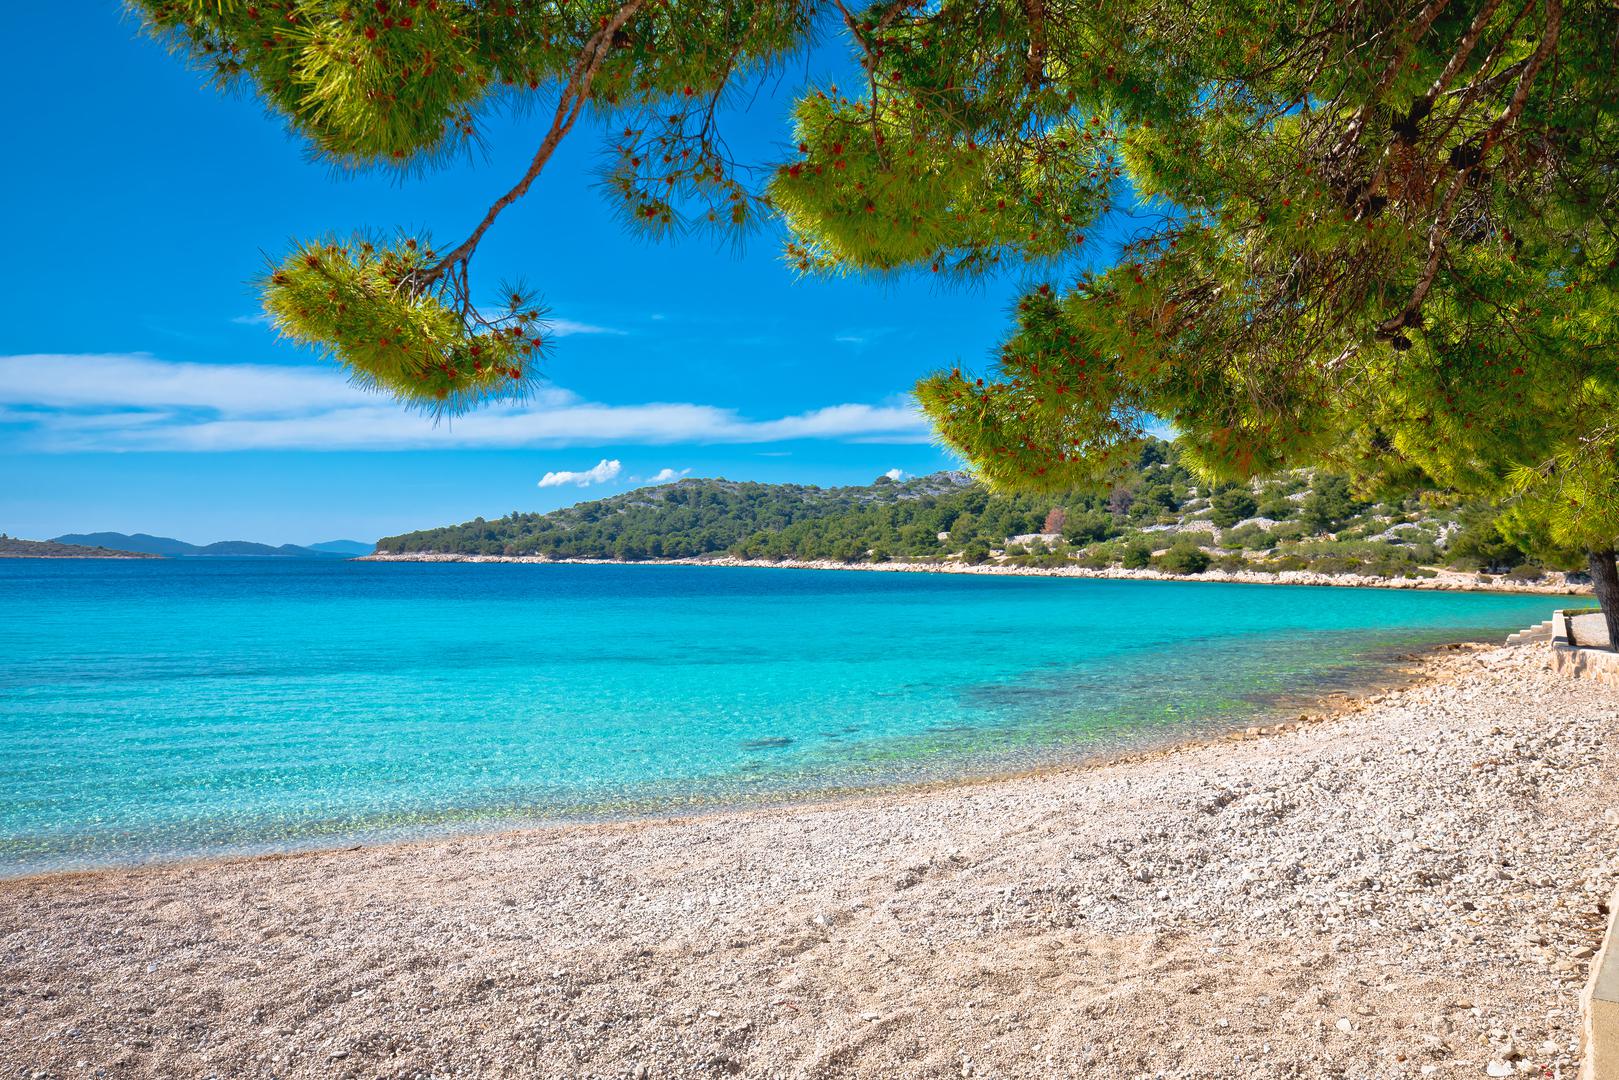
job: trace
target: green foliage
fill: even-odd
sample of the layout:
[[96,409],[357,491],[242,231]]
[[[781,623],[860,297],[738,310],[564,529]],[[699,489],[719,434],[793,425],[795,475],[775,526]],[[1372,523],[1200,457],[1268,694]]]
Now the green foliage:
[[1258,511],[1258,502],[1246,487],[1233,486],[1217,491],[1211,498],[1212,513],[1211,517],[1214,524],[1222,529],[1230,528],[1239,522],[1255,515]]
[[1134,537],[1126,540],[1119,550],[1120,565],[1126,569],[1147,569],[1151,564],[1153,553],[1151,544],[1139,537]]
[[1207,571],[1212,559],[1207,552],[1193,543],[1182,541],[1175,544],[1151,560],[1152,567],[1168,573],[1182,575],[1193,575]]
[[1366,506],[1354,498],[1347,477],[1328,473],[1319,473],[1313,478],[1309,492],[1300,507],[1302,521],[1315,532],[1332,532]]
[[507,314],[472,331],[441,294],[413,284],[436,257],[426,241],[407,237],[382,248],[366,238],[305,244],[268,273],[263,283],[265,308],[282,334],[307,345],[329,345],[360,385],[392,392],[399,399],[435,412],[459,412],[488,397],[522,398],[535,380],[546,344],[539,332],[542,312],[529,296],[518,290],[507,290]]
[[999,140],[983,146],[959,129],[948,115],[901,96],[877,108],[819,91],[801,99],[795,111],[794,137],[799,157],[779,167],[769,192],[773,203],[782,211],[790,233],[787,260],[801,271],[850,269],[880,272],[927,262],[935,272],[977,273],[1007,258],[1056,258],[1084,240],[1079,229],[1092,222],[1114,176],[1115,163],[1104,143],[1069,122],[1030,131],[1026,140]]
[[1113,515],[1102,509],[1093,509],[1069,514],[1066,518],[1062,532],[1065,539],[1072,543],[1082,545],[1103,541],[1111,538],[1119,533],[1120,529]]
[[1447,551],[1449,564],[1455,568],[1478,571],[1496,567],[1510,568],[1524,561],[1524,555],[1517,545],[1506,538],[1498,528],[1499,515],[1487,510],[1477,510],[1463,515],[1458,530],[1450,539]]

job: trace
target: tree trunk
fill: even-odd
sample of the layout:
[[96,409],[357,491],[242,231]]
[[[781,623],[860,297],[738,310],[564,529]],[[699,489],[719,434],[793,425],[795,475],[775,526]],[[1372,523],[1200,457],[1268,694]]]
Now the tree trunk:
[[1611,650],[1619,651],[1619,569],[1616,565],[1616,553],[1612,548],[1600,551],[1588,550],[1588,564],[1596,597],[1601,605],[1606,622]]

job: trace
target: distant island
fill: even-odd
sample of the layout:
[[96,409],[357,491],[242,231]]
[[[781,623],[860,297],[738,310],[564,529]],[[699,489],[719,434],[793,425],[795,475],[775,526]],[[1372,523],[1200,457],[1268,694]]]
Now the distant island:
[[54,538],[52,544],[149,556],[174,557],[210,556],[306,558],[345,558],[368,554],[373,550],[373,545],[347,540],[335,540],[304,546],[288,544],[276,546],[242,540],[222,541],[204,545],[197,545],[176,539],[141,533],[98,532],[87,534],[68,534]]
[[1263,483],[1207,488],[1178,463],[1170,443],[1154,442],[1110,491],[1045,495],[993,493],[963,472],[944,472],[898,481],[882,476],[869,485],[834,488],[693,478],[544,513],[522,513],[382,538],[375,557],[478,557],[624,561],[713,560],[822,565],[901,564],[1079,572],[1158,572],[1171,575],[1307,575],[1407,581],[1441,578],[1447,584],[1497,584],[1562,588],[1584,584],[1572,566],[1541,566],[1498,530],[1496,509],[1428,490],[1375,502],[1356,497],[1346,477],[1303,469]]
[[47,541],[23,540],[0,534],[0,558],[56,558],[141,559],[158,557],[149,553],[110,549],[106,547]]

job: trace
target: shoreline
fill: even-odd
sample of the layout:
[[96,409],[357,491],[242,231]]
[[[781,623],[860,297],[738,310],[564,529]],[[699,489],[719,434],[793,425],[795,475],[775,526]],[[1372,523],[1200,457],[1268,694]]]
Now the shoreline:
[[[745,560],[729,556],[636,560],[554,559],[542,556],[502,556],[419,552],[411,553],[377,553],[352,559],[357,562],[461,563],[493,563],[557,565],[680,566],[953,574],[993,576],[1051,577],[1080,579],[1255,584],[1324,587],[1401,589],[1414,591],[1485,592],[1543,595],[1591,596],[1589,584],[1507,582],[1499,578],[1482,582],[1477,574],[1443,570],[1431,578],[1383,578],[1360,575],[1334,575],[1305,571],[1226,571],[1211,569],[1197,575],[1177,575],[1150,569],[1015,566],[947,561],[932,563],[887,562],[881,563],[846,563],[829,560]],[[1548,572],[1549,576],[1561,578],[1560,572]]]
[[1024,776],[778,807],[123,869],[61,872],[0,882],[0,945],[16,1010],[0,1021],[0,1058],[52,1074],[350,1076],[436,1074],[662,1078],[679,1075],[946,1076],[1482,1076],[1487,1063],[1573,1074],[1578,992],[1618,868],[1605,794],[1619,776],[1619,705],[1608,688],[1550,673],[1543,648],[1462,647],[1428,655],[1415,682],[1355,699],[1329,719]]
[[487,819],[483,826],[452,821],[378,829],[374,834],[332,838],[327,842],[173,855],[140,862],[111,862],[13,872],[0,871],[0,885],[64,877],[166,870],[432,844],[578,829],[688,824],[728,815],[850,807],[861,802],[1074,775],[1115,767],[1142,765],[1225,743],[1271,737],[1329,722],[1381,702],[1388,694],[1418,686],[1440,676],[1449,658],[1495,647],[1475,640],[1394,649],[1370,660],[1370,670],[1343,689],[1306,689],[1274,694],[1253,711],[1135,743],[1124,743],[1074,757],[1058,757],[1027,765],[922,779],[781,791],[749,799],[677,806],[657,801],[606,812]]

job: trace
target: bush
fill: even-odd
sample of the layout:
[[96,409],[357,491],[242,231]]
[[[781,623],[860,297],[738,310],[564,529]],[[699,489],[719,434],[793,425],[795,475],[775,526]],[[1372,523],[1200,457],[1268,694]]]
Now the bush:
[[977,565],[987,562],[990,557],[990,549],[984,541],[975,541],[966,546],[962,555],[963,561],[971,565]]
[[1130,516],[1137,519],[1159,516],[1180,509],[1180,502],[1171,486],[1163,483],[1151,483],[1138,491],[1130,509]]
[[1250,568],[1248,561],[1240,555],[1225,555],[1215,560],[1213,566],[1222,571],[1232,573],[1240,572]]
[[1148,567],[1152,560],[1152,548],[1146,541],[1139,539],[1134,539],[1125,543],[1120,555],[1121,565],[1127,569],[1143,569]]
[[1062,530],[1064,537],[1077,545],[1106,540],[1117,534],[1118,530],[1112,515],[1101,510],[1089,510],[1069,515]]
[[1212,520],[1215,525],[1223,529],[1232,527],[1242,520],[1254,516],[1258,508],[1258,502],[1247,489],[1242,487],[1232,487],[1215,493],[1211,500]]
[[1077,565],[1086,569],[1099,570],[1111,567],[1114,561],[1113,552],[1105,545],[1098,546],[1084,549],[1076,559]]
[[1309,495],[1302,501],[1301,512],[1305,523],[1317,532],[1331,532],[1364,509],[1364,504],[1359,503],[1353,498],[1347,478],[1338,475],[1318,473],[1312,482]]
[[1545,572],[1541,567],[1526,563],[1512,569],[1506,576],[1507,580],[1515,582],[1535,582],[1543,580],[1546,576]]
[[1247,525],[1223,531],[1221,537],[1221,546],[1234,548],[1267,549],[1274,546],[1275,540],[1270,532],[1258,525]]
[[1211,562],[1211,558],[1205,550],[1189,543],[1178,543],[1151,561],[1155,568],[1171,574],[1184,575],[1199,574],[1207,570]]

